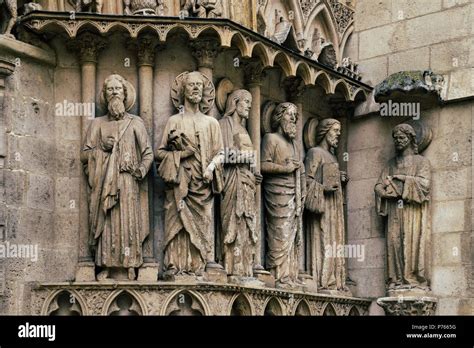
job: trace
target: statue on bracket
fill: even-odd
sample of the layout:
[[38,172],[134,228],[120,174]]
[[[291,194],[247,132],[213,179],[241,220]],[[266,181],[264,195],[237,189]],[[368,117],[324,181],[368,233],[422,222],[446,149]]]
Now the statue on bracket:
[[102,12],[103,4],[103,0],[68,0],[71,5],[73,6],[75,11],[78,12],[89,12],[101,14]]
[[250,114],[252,99],[250,91],[239,89],[234,91],[228,96],[224,116],[219,122],[222,132],[225,151],[224,174],[224,187],[221,200],[221,216],[223,239],[223,254],[224,266],[229,276],[236,277],[242,280],[253,277],[253,269],[256,244],[259,236],[256,225],[257,218],[256,205],[256,185],[261,184],[262,176],[255,171],[257,158],[248,132],[245,127],[245,123]]
[[417,134],[411,125],[405,123],[396,126],[392,132],[396,155],[383,170],[375,187],[376,201],[376,206],[378,214],[386,218],[387,248],[387,284],[389,292],[394,291],[409,291],[425,293],[429,291],[430,271],[430,245],[431,223],[430,208],[431,168],[429,160],[418,154],[422,150],[421,143],[425,147],[430,143],[422,140],[417,141]]
[[181,0],[181,9],[186,17],[211,18],[218,18],[222,17],[223,13],[222,4],[222,0]]
[[215,90],[211,81],[204,75],[199,72],[185,72],[177,77],[172,87],[172,101],[179,112],[168,119],[159,148],[156,153],[156,158],[159,163],[158,173],[167,185],[165,201],[165,254],[164,258],[165,278],[172,279],[176,276],[189,276],[194,277],[203,276],[206,269],[219,267],[213,259],[214,242],[213,231],[213,196],[221,192],[223,183],[222,174],[222,164],[224,160],[222,137],[218,121],[214,118],[205,114],[213,107],[215,96]]
[[94,119],[89,127],[81,155],[90,190],[89,205],[90,242],[95,252],[95,262],[102,270],[97,277],[98,281],[108,278],[135,280],[135,270],[143,264],[142,245],[149,232],[148,203],[147,181],[144,180],[153,162],[153,153],[150,140],[142,119],[127,112],[135,104],[136,93],[132,85],[120,75],[112,75],[105,79],[100,100],[107,110],[107,115]]
[[[338,140],[341,130],[340,122],[330,117],[319,122],[314,133],[304,138],[309,141],[306,145],[309,149],[306,155],[305,163],[307,186],[307,194],[305,205],[307,211],[305,223],[310,241],[309,253],[311,273],[316,281],[318,289],[329,291],[339,291],[348,292],[345,282],[346,276],[345,255],[337,250],[344,250],[345,238],[343,199],[343,187],[348,181],[348,176],[344,171],[340,171],[334,152],[338,145]],[[305,126],[315,129],[309,124],[313,119]]]
[[17,4],[17,0],[0,0],[0,19],[2,20],[2,24],[0,27],[0,32],[5,35],[9,37],[14,38],[14,37],[11,33],[12,30],[18,17]]
[[264,113],[263,118],[265,134],[262,141],[261,170],[264,177],[263,186],[266,216],[265,221],[267,232],[268,249],[267,254],[267,266],[276,280],[276,286],[282,288],[291,288],[303,284],[298,280],[299,262],[298,247],[303,241],[302,216],[306,189],[304,170],[304,166],[300,157],[300,150],[295,140],[297,129],[296,123],[298,115],[297,107],[291,103],[281,103],[273,110],[269,107]]

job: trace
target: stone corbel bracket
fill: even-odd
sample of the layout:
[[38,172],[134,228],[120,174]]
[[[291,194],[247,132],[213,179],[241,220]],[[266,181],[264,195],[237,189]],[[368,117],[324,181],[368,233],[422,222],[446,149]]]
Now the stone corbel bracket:
[[75,20],[70,20],[69,14],[65,13],[39,11],[23,16],[19,24],[37,33],[60,33],[65,34],[70,38],[75,38],[79,32],[86,29],[102,35],[117,31],[125,31],[133,38],[137,38],[142,32],[156,32],[158,40],[162,43],[166,42],[170,33],[183,32],[192,40],[208,35],[211,31],[219,38],[221,48],[238,48],[243,59],[256,58],[261,62],[263,68],[280,67],[285,78],[292,77],[300,77],[306,86],[319,85],[324,89],[327,94],[342,94],[345,101],[358,103],[366,100],[371,91],[372,87],[292,51],[228,19],[211,19],[189,18],[181,20],[175,17],[151,17],[84,14],[76,14]]

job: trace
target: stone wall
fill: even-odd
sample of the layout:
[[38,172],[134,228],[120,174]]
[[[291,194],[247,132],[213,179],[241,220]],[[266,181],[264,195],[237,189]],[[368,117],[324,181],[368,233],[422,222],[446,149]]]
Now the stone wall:
[[[431,70],[444,75],[446,82],[444,96],[449,103],[421,113],[420,121],[430,126],[433,131],[433,142],[423,154],[430,160],[432,167],[432,294],[439,298],[437,314],[474,314],[473,271],[474,237],[472,231],[472,119],[474,115],[473,90],[474,65],[472,20],[474,8],[472,1],[436,0],[401,1],[397,0],[357,1],[355,17],[355,31],[349,43],[355,60],[359,62],[365,81],[374,85],[379,83],[391,74],[403,70]],[[391,136],[391,128],[405,119],[398,117],[380,117],[376,111],[366,115],[360,113],[349,124],[349,135],[348,146],[350,157],[348,170],[352,180],[348,187],[348,233],[351,243],[362,243],[366,249],[366,260],[362,263],[350,259],[350,276],[357,282],[356,295],[376,298],[384,295],[385,241],[382,220],[376,215],[373,188],[383,166],[394,154]],[[374,308],[374,313],[380,313],[379,309]]]

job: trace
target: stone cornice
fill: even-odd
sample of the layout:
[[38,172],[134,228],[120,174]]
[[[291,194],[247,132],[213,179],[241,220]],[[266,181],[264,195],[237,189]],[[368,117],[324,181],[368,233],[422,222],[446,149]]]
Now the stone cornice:
[[100,283],[99,282],[69,283],[37,283],[35,289],[47,289],[52,290],[67,289],[108,290],[122,289],[159,290],[167,290],[179,288],[183,290],[215,291],[245,292],[255,294],[259,294],[267,296],[292,297],[296,299],[304,297],[322,301],[330,301],[334,303],[355,304],[369,306],[372,301],[368,299],[343,296],[339,296],[291,290],[283,290],[274,288],[254,287],[230,284],[211,283],[151,282],[127,282],[122,282]]
[[56,66],[56,57],[54,52],[47,51],[41,48],[16,40],[7,37],[3,35],[0,35],[0,58],[14,59],[15,58],[26,58],[34,60],[40,63],[52,66]]
[[69,13],[37,11],[22,17],[20,24],[38,33],[64,33],[70,38],[75,38],[80,31],[86,29],[103,35],[118,29],[128,32],[131,38],[137,38],[142,31],[156,32],[158,40],[163,43],[167,41],[168,34],[172,31],[180,30],[186,32],[191,40],[198,39],[204,31],[207,36],[210,31],[214,31],[219,39],[222,48],[236,48],[240,50],[242,58],[246,59],[254,57],[260,60],[264,69],[279,66],[282,70],[285,77],[300,76],[306,85],[321,84],[328,94],[332,94],[342,90],[347,102],[362,101],[372,91],[372,87],[342,74],[324,65],[309,59],[258,34],[228,19],[211,19],[189,18],[181,20],[176,17],[158,17],[107,15],[84,13],[76,14],[76,20],[70,20]]

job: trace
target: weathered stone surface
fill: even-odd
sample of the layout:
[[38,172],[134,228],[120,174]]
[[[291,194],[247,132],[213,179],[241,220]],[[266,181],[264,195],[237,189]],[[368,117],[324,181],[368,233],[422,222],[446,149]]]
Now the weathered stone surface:
[[423,71],[430,67],[430,52],[429,47],[423,47],[388,55],[388,61],[389,59],[388,68],[388,75],[401,71],[414,70],[412,71],[419,70]]
[[373,27],[377,27],[391,22],[392,0],[382,0],[377,2],[365,1],[356,1],[355,23],[355,27],[356,31],[362,31],[369,28]]
[[452,201],[435,202],[433,205],[433,233],[465,231],[465,200],[450,200]]
[[42,210],[53,211],[55,199],[54,194],[54,181],[51,177],[42,175],[30,174],[28,178],[27,205],[29,208]]
[[458,267],[452,266],[434,266],[433,271],[432,288],[433,292],[439,296],[461,296],[465,293],[467,284],[465,276],[462,271],[460,273]]
[[442,7],[442,0],[396,0],[392,2],[392,10],[391,8],[392,21],[396,21],[408,19],[424,15],[428,13],[440,11]]

